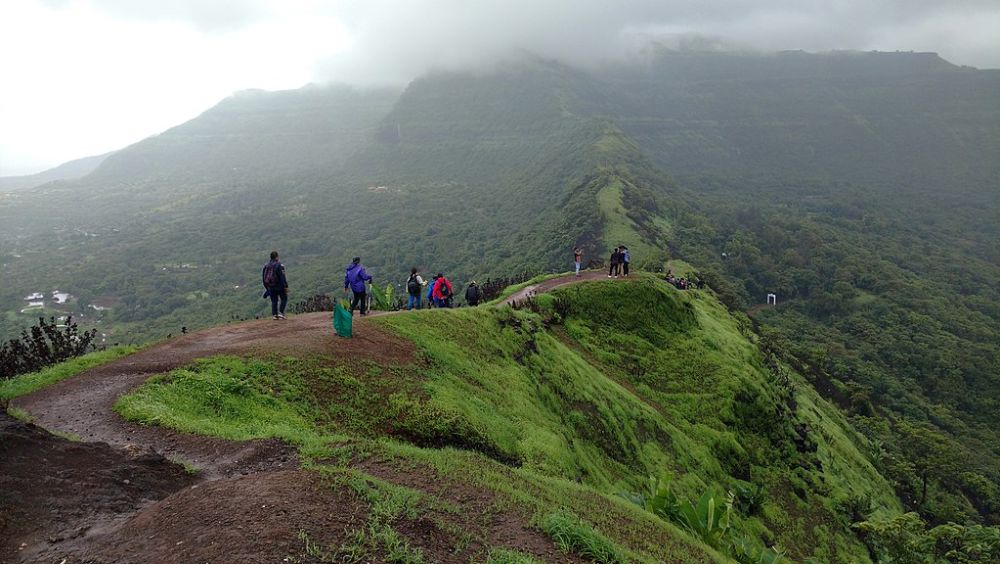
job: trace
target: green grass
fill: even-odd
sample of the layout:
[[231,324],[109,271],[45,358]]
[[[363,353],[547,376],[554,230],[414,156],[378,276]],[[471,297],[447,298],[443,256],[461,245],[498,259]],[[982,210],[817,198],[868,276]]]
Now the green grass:
[[[607,254],[610,256],[610,250],[623,244],[630,250],[631,266],[633,270],[642,265],[649,270],[654,270],[658,267],[662,267],[666,257],[661,249],[666,247],[651,244],[648,237],[641,234],[633,220],[627,216],[623,201],[623,180],[615,175],[597,194],[598,205],[604,217],[603,239]],[[669,229],[669,223],[658,217],[655,225],[662,230]]]
[[541,522],[542,529],[555,540],[556,544],[565,552],[572,552],[601,564],[623,564],[630,561],[624,550],[617,546],[590,525],[571,513],[561,510],[546,515]]
[[[559,289],[537,300],[538,311],[490,308],[425,311],[373,319],[374,323],[414,342],[419,353],[413,365],[393,366],[318,358],[213,358],[153,379],[117,403],[116,408],[127,419],[238,440],[275,437],[297,444],[307,460],[327,456],[325,463],[350,467],[351,461],[373,456],[402,466],[427,468],[436,475],[489,492],[498,505],[526,512],[535,524],[575,552],[611,561],[715,560],[719,556],[686,533],[617,497],[617,493],[642,491],[651,476],[673,475],[672,490],[694,500],[710,486],[721,492],[750,481],[769,492],[759,516],[734,516],[734,525],[750,537],[780,543],[795,558],[866,561],[867,553],[837,511],[846,500],[867,496],[889,514],[899,510],[891,489],[859,450],[864,444],[840,413],[795,375],[791,393],[776,383],[747,328],[747,319],[732,316],[709,292],[679,290],[643,273],[631,281],[592,282]],[[354,532],[356,552],[382,551],[403,562],[421,558],[392,527],[398,516],[426,502],[355,473],[349,482],[383,516]],[[798,452],[792,439],[796,422],[809,425],[816,452]],[[794,396],[796,407],[786,407],[788,392]],[[572,506],[574,517],[559,509]]]
[[137,351],[138,347],[126,346],[91,353],[44,369],[37,372],[21,375],[11,379],[0,381],[0,401],[5,401],[28,394],[66,379],[89,369],[121,358]]
[[7,406],[7,414],[21,422],[31,423],[34,421],[34,417],[31,414],[24,410],[13,406]]
[[123,396],[117,400],[113,408],[127,420],[146,425],[156,424],[185,432],[214,436],[232,440],[243,440],[277,438],[301,447],[304,456],[323,456],[326,452],[326,443],[337,437],[325,435],[304,416],[306,389],[300,372],[296,371],[303,363],[294,359],[285,359],[282,363],[227,357],[200,359],[190,368],[175,370],[167,374],[153,377],[132,393]]

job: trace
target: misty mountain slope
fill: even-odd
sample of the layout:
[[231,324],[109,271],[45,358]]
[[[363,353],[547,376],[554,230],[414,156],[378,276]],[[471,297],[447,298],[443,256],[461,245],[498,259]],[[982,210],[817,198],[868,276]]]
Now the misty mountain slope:
[[56,180],[70,180],[80,178],[94,171],[111,153],[75,159],[50,169],[34,174],[28,175],[0,177],[0,193],[30,189]]
[[[231,212],[256,201],[281,201],[291,188],[302,183],[303,178],[325,177],[342,167],[351,155],[361,150],[374,136],[379,123],[398,98],[397,90],[358,90],[342,86],[309,86],[299,90],[275,92],[249,91],[234,95],[190,121],[116,152],[91,174],[72,184],[51,185],[27,194],[18,194],[15,209],[0,200],[0,216],[6,228],[2,237],[40,236],[51,237],[53,226],[99,231],[123,227],[129,223],[160,222],[167,218]],[[78,205],[63,205],[70,200]]]
[[660,165],[674,173],[775,174],[875,181],[906,179],[915,191],[931,192],[933,185],[920,182],[966,176],[981,182],[1000,174],[997,157],[1000,153],[1000,72],[956,67],[931,54],[891,53],[864,53],[744,55],[663,51],[652,54],[644,64],[612,68],[599,75],[609,87],[616,121]]
[[266,178],[272,180],[310,170],[336,170],[372,136],[374,127],[397,100],[399,92],[393,89],[358,90],[345,86],[310,86],[301,89],[275,92],[249,90],[237,93],[190,121],[128,147],[109,159],[96,170],[90,180],[102,183],[125,181],[168,179],[178,183],[205,180]]
[[[463,98],[448,81],[412,85],[387,117],[371,128],[361,151],[346,160],[341,172],[301,170],[277,182],[225,180],[224,175],[193,181],[158,179],[156,166],[145,167],[126,202],[123,183],[106,190],[84,191],[79,197],[87,208],[99,208],[89,225],[99,236],[78,238],[76,231],[55,233],[60,260],[40,267],[32,259],[12,261],[11,268],[29,286],[55,281],[70,288],[83,279],[85,299],[129,297],[117,321],[138,322],[144,335],[170,331],[175,326],[254,313],[260,303],[254,294],[256,265],[270,248],[279,248],[286,257],[297,286],[309,292],[336,287],[343,265],[354,254],[361,254],[382,282],[399,280],[411,264],[447,272],[459,281],[474,275],[545,269],[566,259],[564,250],[600,224],[597,213],[566,214],[562,208],[581,179],[593,170],[608,125],[568,111],[573,92],[563,87],[565,68],[540,65],[516,72],[524,77],[485,75],[469,82],[483,95]],[[158,138],[129,149],[87,181],[97,187],[101,178],[122,173],[123,163],[144,167],[145,151],[163,151],[165,162],[177,156],[173,146]],[[177,130],[202,132],[220,118],[215,109]],[[18,248],[44,248],[54,240],[50,231],[18,242]],[[286,111],[282,92],[271,100],[277,109],[244,117],[248,120]],[[188,144],[200,150],[209,145],[225,148],[222,135]],[[397,138],[384,136],[398,122],[404,134]],[[192,139],[173,130],[160,138]],[[209,291],[209,298],[187,299],[196,292]],[[33,203],[43,206],[52,201],[36,198]],[[604,160],[618,158],[605,150]]]

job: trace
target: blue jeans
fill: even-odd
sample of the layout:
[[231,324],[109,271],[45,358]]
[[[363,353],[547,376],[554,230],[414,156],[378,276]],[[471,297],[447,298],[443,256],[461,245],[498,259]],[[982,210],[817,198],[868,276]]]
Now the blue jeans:
[[578,275],[579,275],[581,264],[579,261],[576,261],[575,264],[575,274]]
[[[271,300],[272,308],[272,316],[275,316],[279,314],[284,314],[288,298],[287,293],[282,289],[269,290],[269,296]],[[279,297],[280,299],[280,311],[279,308]]]
[[419,294],[416,295],[410,294],[408,298],[408,304],[407,309],[410,310],[414,309],[415,306],[418,311],[421,307],[421,300],[422,296]]

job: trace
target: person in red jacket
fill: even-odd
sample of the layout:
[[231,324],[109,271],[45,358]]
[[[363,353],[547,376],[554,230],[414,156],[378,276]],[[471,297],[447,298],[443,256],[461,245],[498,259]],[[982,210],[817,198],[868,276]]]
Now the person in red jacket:
[[450,308],[452,303],[452,298],[453,292],[451,283],[442,273],[438,273],[437,279],[434,285],[432,296],[435,302],[435,306],[440,308],[445,307]]

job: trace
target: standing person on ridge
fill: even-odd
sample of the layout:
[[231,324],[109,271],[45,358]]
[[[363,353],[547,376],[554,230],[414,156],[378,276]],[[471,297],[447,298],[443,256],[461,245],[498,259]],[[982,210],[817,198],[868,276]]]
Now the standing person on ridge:
[[468,305],[473,307],[478,306],[482,296],[481,290],[474,279],[467,289],[465,294],[465,298]]
[[621,254],[618,246],[613,251],[610,258],[609,278],[613,277],[617,279],[620,268]]
[[452,286],[449,280],[444,277],[443,273],[438,273],[436,281],[433,288],[433,295],[435,307],[442,308],[450,308],[453,293]]
[[435,306],[433,295],[434,290],[438,279],[438,275],[434,275],[427,288],[426,297],[429,309]]
[[360,306],[360,311],[362,316],[367,315],[367,307],[366,282],[371,282],[372,278],[366,271],[364,267],[361,263],[360,257],[354,257],[351,264],[345,269],[344,292],[347,293],[349,286],[353,293],[353,298],[350,309],[352,316],[355,309]]
[[578,277],[580,276],[580,271],[582,259],[582,249],[579,247],[575,247],[573,253],[574,251],[575,276]]
[[[269,262],[265,264],[262,270],[262,281],[265,288],[264,297],[270,297],[272,306],[272,316],[274,320],[285,319],[284,314],[288,298],[288,286],[285,272],[285,268],[279,260],[279,253],[276,251],[271,251]],[[280,309],[279,306],[279,297],[280,299]]]
[[621,261],[623,272],[623,277],[629,277],[629,272],[630,254],[626,246],[622,245],[621,248]]
[[414,309],[414,304],[418,311],[421,307],[421,300],[424,287],[426,283],[419,274],[417,268],[413,267],[407,281],[406,287],[408,294],[408,302],[407,309],[410,310]]

